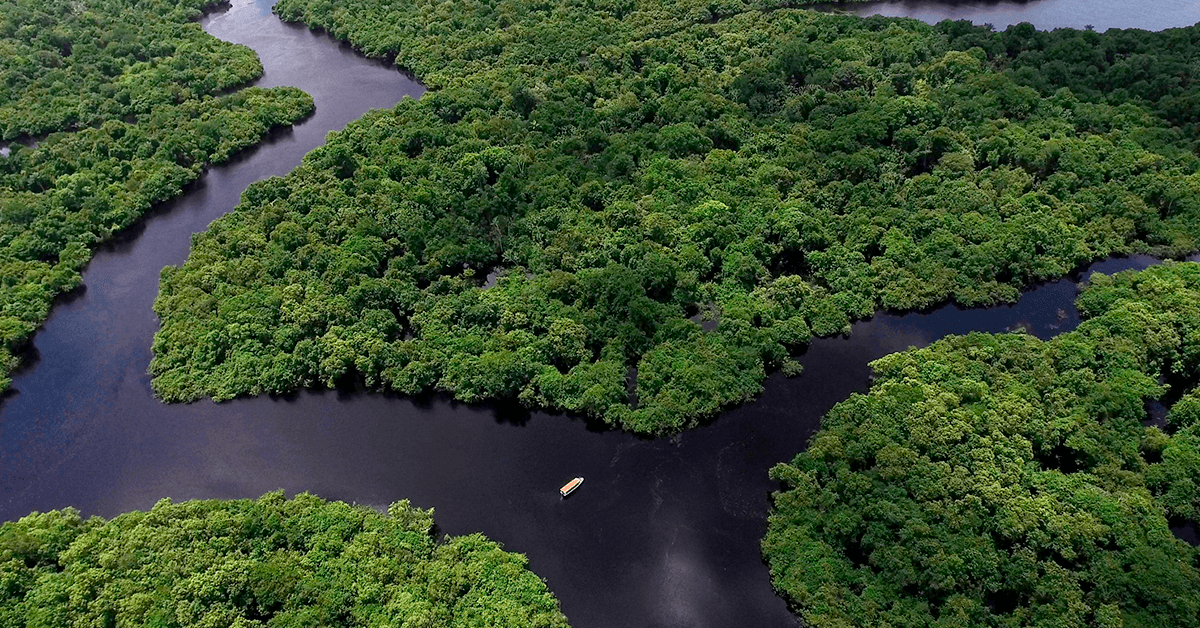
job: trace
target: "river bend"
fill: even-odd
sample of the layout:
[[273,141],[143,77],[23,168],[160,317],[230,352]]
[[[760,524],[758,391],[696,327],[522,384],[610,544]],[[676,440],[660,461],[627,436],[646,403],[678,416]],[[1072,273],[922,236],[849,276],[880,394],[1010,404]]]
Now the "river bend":
[[[649,440],[597,428],[577,419],[496,406],[468,406],[437,397],[417,399],[343,391],[304,392],[294,396],[165,406],[153,398],[146,373],[156,321],[151,309],[162,266],[184,262],[190,236],[233,208],[248,183],[288,172],[332,131],[375,107],[390,107],[406,96],[419,97],[423,87],[383,64],[365,59],[327,37],[280,21],[269,13],[270,0],[238,0],[202,21],[209,33],[256,49],[266,68],[260,86],[295,85],[315,96],[316,114],[224,166],[212,168],[189,191],[96,255],[84,274],[85,288],[59,304],[34,340],[33,359],[14,379],[14,390],[0,405],[0,520],[69,505],[102,517],[152,506],[159,498],[249,498],[279,488],[381,507],[405,497],[422,507],[435,507],[440,531],[455,535],[479,531],[528,556],[533,570],[546,579],[572,624],[580,628],[631,626],[778,626],[798,623],[772,589],[759,550],[772,485],[766,470],[800,451],[830,406],[869,385],[869,360],[950,334],[1023,328],[1046,339],[1079,323],[1072,303],[1083,274],[1030,289],[1016,305],[968,311],[950,305],[928,312],[880,316],[854,325],[851,337],[817,340],[800,359],[805,375],[791,380],[773,376],[759,400],[726,413],[705,427],[668,439]],[[1035,8],[1071,6],[1070,14],[1100,28],[1122,24],[1087,15],[1115,0],[940,5],[895,3],[858,8],[928,17],[931,6],[980,22],[1028,19]],[[1151,28],[1200,21],[1200,3],[1163,0]],[[1147,267],[1150,257],[1101,261],[1088,271]],[[571,500],[560,500],[557,487],[578,474],[588,482]],[[1129,25],[1142,25],[1148,11],[1120,3]]]

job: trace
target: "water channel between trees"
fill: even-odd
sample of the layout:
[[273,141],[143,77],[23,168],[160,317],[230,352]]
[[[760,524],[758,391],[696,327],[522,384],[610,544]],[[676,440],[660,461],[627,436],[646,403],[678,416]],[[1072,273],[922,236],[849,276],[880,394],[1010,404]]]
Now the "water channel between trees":
[[[0,410],[0,521],[67,505],[102,517],[151,506],[159,499],[254,497],[277,488],[381,507],[407,497],[420,507],[434,507],[440,531],[454,535],[479,531],[530,557],[530,567],[547,580],[573,625],[582,628],[606,626],[778,626],[798,623],[772,589],[759,550],[771,489],[766,470],[800,451],[830,406],[869,385],[869,361],[889,353],[968,331],[998,332],[1020,328],[1046,339],[1078,324],[1073,298],[1087,273],[1145,267],[1156,260],[1145,257],[1106,260],[1072,277],[1032,288],[1016,305],[967,311],[950,305],[926,313],[884,314],[854,325],[850,338],[818,339],[800,359],[805,373],[794,380],[772,376],[759,400],[727,412],[706,427],[670,439],[647,440],[568,418],[493,406],[468,406],[440,398],[416,399],[343,391],[306,392],[287,399],[263,398],[164,406],[152,396],[146,371],[157,321],[151,310],[161,267],[185,260],[190,236],[233,207],[249,182],[290,171],[327,134],[373,108],[392,106],[405,96],[419,97],[424,88],[383,63],[367,60],[329,38],[280,21],[269,12],[270,0],[239,0],[202,20],[208,33],[253,47],[267,70],[259,85],[295,85],[315,96],[316,114],[231,163],[210,170],[186,195],[162,208],[119,241],[98,252],[83,276],[87,287],[56,305]],[[922,19],[967,18],[999,27],[1025,19],[1040,27],[1074,26],[1163,28],[1200,22],[1200,3],[1178,0],[1144,3],[1133,10],[1114,0],[1047,0],[1025,3],[877,3],[854,8],[855,12],[913,15]],[[568,501],[559,498],[557,487],[577,474],[587,477],[586,485]]]

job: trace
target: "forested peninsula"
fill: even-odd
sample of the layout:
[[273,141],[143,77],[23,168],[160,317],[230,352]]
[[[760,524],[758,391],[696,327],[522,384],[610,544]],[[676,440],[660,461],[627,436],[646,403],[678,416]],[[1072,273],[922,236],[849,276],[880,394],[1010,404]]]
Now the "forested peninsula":
[[[786,489],[776,494],[763,547],[775,586],[813,628],[856,626],[943,626],[1147,628],[1200,625],[1200,550],[1173,536],[1169,523],[1200,519],[1200,325],[1200,263],[1166,264],[1145,271],[1093,276],[1077,303],[1085,320],[1076,330],[1045,342],[1025,334],[953,336],[922,349],[890,355],[871,364],[877,377],[868,394],[857,394],[833,408],[803,454],[771,471]],[[1146,425],[1145,401],[1159,398],[1167,389],[1162,380],[1186,392],[1172,407],[1164,425]]]
[[168,402],[292,391],[305,386],[356,383],[407,394],[444,391],[465,402],[517,397],[531,407],[575,411],[639,433],[673,433],[755,395],[769,370],[800,371],[791,357],[816,335],[839,334],[880,308],[917,309],[948,300],[971,306],[1013,301],[1028,282],[1064,275],[1086,261],[1133,251],[1173,257],[1196,249],[1200,218],[1197,142],[1200,30],[1038,32],[1026,23],[999,33],[961,21],[932,26],[912,20],[831,15],[746,2],[449,2],[281,0],[275,11],[348,40],[372,56],[390,56],[432,88],[423,98],[370,114],[335,135],[291,174],[252,185],[238,208],[197,239],[185,265],[164,271],[156,310],[163,322],[151,368],[156,392]]
[[54,298],[81,285],[80,273],[95,246],[133,223],[156,204],[176,196],[210,164],[224,161],[238,151],[256,143],[271,129],[292,124],[313,110],[311,97],[293,88],[233,90],[260,76],[263,68],[250,48],[223,42],[203,32],[194,19],[211,0],[9,0],[0,4],[0,140],[15,140],[0,159],[0,390],[8,388],[17,353],[47,316]]
[[288,501],[280,490],[255,500],[160,502],[149,511],[126,513],[106,522],[98,517],[83,519],[72,509],[33,514],[0,527],[0,624],[7,626],[130,626],[311,628],[317,626],[403,626],[567,628],[567,621],[543,581],[527,569],[524,556],[507,552],[480,534],[435,540],[433,514],[399,501],[384,513],[302,494]]

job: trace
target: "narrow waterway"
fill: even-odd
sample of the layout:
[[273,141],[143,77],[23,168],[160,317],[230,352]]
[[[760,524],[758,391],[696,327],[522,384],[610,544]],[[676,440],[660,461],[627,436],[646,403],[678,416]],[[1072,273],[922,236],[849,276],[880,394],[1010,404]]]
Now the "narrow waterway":
[[[282,23],[269,13],[270,0],[241,0],[202,21],[209,33],[255,48],[267,69],[261,85],[295,85],[315,95],[315,115],[228,165],[210,170],[195,188],[97,256],[83,276],[88,287],[57,307],[33,343],[39,358],[15,377],[14,392],[0,406],[0,521],[67,505],[104,516],[150,507],[159,499],[254,497],[277,488],[381,507],[405,497],[422,507],[434,507],[440,530],[451,535],[479,531],[530,557],[530,567],[547,580],[576,628],[671,626],[708,627],[797,625],[783,601],[774,595],[759,550],[772,485],[766,470],[800,451],[830,406],[869,385],[869,360],[950,334],[1023,328],[1046,339],[1078,324],[1073,302],[1081,275],[1033,288],[1016,305],[969,311],[950,306],[924,313],[881,315],[855,325],[851,337],[817,340],[800,359],[805,373],[796,379],[771,378],[761,399],[726,413],[710,425],[671,439],[648,440],[598,428],[580,420],[511,408],[460,405],[442,398],[415,399],[342,391],[165,406],[152,397],[146,372],[156,320],[151,310],[160,268],[185,260],[190,235],[233,208],[242,190],[253,180],[289,172],[326,134],[374,107],[385,107],[423,90],[389,67],[362,58],[328,38]],[[1154,259],[1136,257],[1099,262],[1088,269],[1107,272],[1148,266]],[[578,474],[588,481],[570,500],[560,500],[556,488]]]

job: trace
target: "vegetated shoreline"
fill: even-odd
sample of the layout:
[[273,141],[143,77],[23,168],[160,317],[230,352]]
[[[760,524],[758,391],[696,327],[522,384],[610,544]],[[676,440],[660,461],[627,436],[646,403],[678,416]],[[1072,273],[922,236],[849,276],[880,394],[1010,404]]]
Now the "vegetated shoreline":
[[[288,23],[302,24],[312,31],[345,43],[365,57],[379,59],[393,65],[407,77],[419,83],[421,79],[409,69],[397,63],[397,52],[372,53],[355,44],[351,38],[340,37],[323,26],[281,16],[276,16]],[[1113,254],[1106,257],[1084,261],[1062,276],[1039,279],[1026,284],[1019,289],[1022,295],[1044,285],[1064,280],[1078,283],[1081,276],[1089,271],[1093,266],[1132,255],[1147,255],[1139,252]],[[891,0],[831,0],[827,2],[779,2],[762,8],[750,9],[744,12],[766,12],[790,9],[822,11],[825,7],[836,13],[838,5],[849,5],[874,3],[881,4]],[[852,319],[851,323],[870,320],[876,316],[888,314],[927,313],[950,306],[968,309],[981,309],[1014,304],[1019,296],[1006,303],[971,305],[963,306],[950,297],[918,310],[880,307],[868,317]],[[1200,246],[1194,250],[1181,253],[1172,257],[1154,256],[1158,263],[1169,260],[1182,261],[1196,261],[1200,256]],[[489,270],[485,288],[495,285],[496,275],[512,268],[496,266]],[[698,22],[679,27],[684,29],[737,16],[739,13],[715,15],[712,22]],[[952,5],[978,3],[973,0],[937,0]],[[581,419],[590,420],[586,415],[577,415]],[[228,4],[229,0],[217,0],[222,4]],[[918,19],[906,17],[897,17],[892,19]],[[851,13],[843,13],[847,16],[860,17]],[[1041,31],[1055,30],[1037,28]],[[566,414],[576,416],[569,410]],[[508,398],[507,402],[517,401]]]
[[[1094,275],[1076,301],[1084,321],[1074,330],[1043,341],[1024,334],[968,334],[941,339],[926,347],[891,354],[871,363],[878,375],[866,393],[853,395],[830,410],[806,449],[770,472],[784,489],[776,493],[763,550],[776,589],[813,626],[917,625],[948,615],[973,625],[1037,625],[1039,617],[1053,617],[1056,624],[1160,626],[1193,625],[1200,617],[1195,554],[1180,526],[1199,521],[1200,371],[1200,262],[1169,263],[1108,275]],[[1163,424],[1146,425],[1147,403],[1164,395],[1164,378],[1180,388]]]
[[[90,129],[99,129],[108,119],[94,119],[90,124],[82,125],[77,122],[61,128],[39,133],[23,132],[0,141],[0,148],[11,151],[15,146],[31,151],[52,135],[60,133],[75,133]],[[199,24],[206,16],[227,10],[232,6],[230,0],[206,0],[208,3],[197,7],[197,12],[187,18],[188,22]],[[205,94],[210,97],[227,96],[252,86],[262,77],[261,69],[259,74],[251,76],[240,83],[230,84]],[[131,124],[138,124],[138,114],[131,113],[122,117],[122,121]],[[147,116],[149,112],[143,112],[142,119]]]
[[[27,359],[32,348],[34,339],[55,306],[72,299],[72,295],[87,287],[82,281],[82,275],[95,250],[121,241],[144,220],[163,210],[175,199],[193,189],[210,166],[234,163],[250,154],[262,142],[267,141],[311,116],[313,112],[310,99],[308,107],[300,106],[290,120],[281,122],[264,131],[256,142],[243,144],[231,152],[227,159],[205,162],[200,170],[189,180],[182,182],[174,196],[153,200],[138,215],[135,220],[92,242],[90,249],[72,269],[79,277],[77,281],[67,280],[64,286],[69,286],[54,292],[46,306],[46,311],[27,334],[17,339],[6,339],[7,355],[13,358],[0,365],[0,398],[12,392],[11,385],[12,378],[29,366]],[[89,129],[82,129],[73,131],[51,133],[29,144],[24,144],[26,153],[36,151],[40,145],[53,145],[61,133],[80,133]],[[89,128],[102,132],[101,126]]]
[[80,624],[213,626],[336,625],[351,622],[372,625],[423,622],[427,625],[568,627],[567,620],[543,581],[527,569],[527,560],[479,534],[436,539],[433,511],[413,507],[407,500],[392,504],[385,512],[300,494],[289,500],[279,490],[254,500],[200,500],[177,503],[162,499],[151,510],[125,513],[107,521],[99,517],[84,519],[73,509],[37,513],[0,525],[0,573],[8,584],[0,594],[0,620],[8,627],[49,620]]
[[[272,399],[291,400],[305,393],[334,392],[348,394],[366,394],[395,399],[410,399],[422,403],[445,403],[454,406],[495,410],[507,422],[524,420],[534,413],[582,422],[590,432],[608,432],[622,428],[582,412],[552,408],[531,407],[522,403],[518,396],[475,401],[456,399],[451,392],[434,390],[411,394],[388,390],[379,390],[368,387],[359,379],[347,377],[328,387],[322,382],[283,392],[272,392],[262,395]],[[1028,294],[1046,286],[1063,282],[1073,283],[1082,289],[1085,276],[1110,263],[1133,258],[1152,258],[1151,267],[1167,262],[1200,261],[1200,252],[1181,259],[1157,257],[1139,253],[1113,255],[1084,263],[1062,277],[1042,279],[1023,286],[1019,295],[1012,301],[986,305],[964,306],[950,299],[926,308],[904,310],[879,308],[872,316],[852,321],[853,326],[883,318],[900,318],[911,314],[928,315],[950,308],[960,311],[984,313],[999,308],[1013,307]],[[803,379],[803,372],[789,376],[776,370],[768,373],[763,382],[764,392],[768,387],[784,385],[778,377]],[[744,404],[731,404],[720,411],[697,422],[693,429],[700,429],[721,420],[727,412]],[[640,439],[657,440],[665,435],[622,430]],[[816,338],[812,341],[834,341],[851,337],[852,332]],[[261,395],[243,394],[230,399],[215,402],[219,404],[254,398]],[[807,345],[795,357],[803,357],[808,351]],[[948,336],[942,336],[932,342],[939,342]],[[1065,329],[1054,334],[1069,333]],[[743,405],[753,405],[754,399]],[[967,333],[989,333],[974,331]]]
[[[142,4],[134,12],[117,0],[104,0],[88,6],[92,11],[82,13],[61,2],[46,4],[19,2],[5,7],[5,23],[56,21],[56,29],[7,32],[7,43],[33,60],[12,76],[9,88],[0,100],[7,154],[0,162],[0,203],[3,207],[4,230],[0,231],[0,264],[6,286],[0,293],[0,390],[7,390],[53,306],[83,284],[81,274],[96,249],[187,189],[210,165],[233,159],[278,128],[292,125],[312,113],[312,98],[292,88],[261,89],[249,86],[263,71],[253,51],[212,38],[190,22],[213,3],[203,0]],[[61,93],[67,83],[74,85],[68,94]],[[115,20],[121,27],[106,30]],[[229,63],[212,63],[217,56]]]
[[[229,158],[223,161],[206,163],[195,178],[183,184],[176,196],[155,202],[138,217],[136,221],[95,243],[91,249],[92,253],[129,242],[139,236],[145,221],[172,209],[173,203],[204,184],[203,178],[211,167],[235,165],[251,156],[260,147],[284,136],[291,131],[294,125],[301,124],[310,118],[315,110],[310,108],[308,112],[286,124],[276,126],[266,131],[256,143],[246,145],[231,153]],[[11,348],[12,355],[16,358],[16,366],[7,372],[9,386],[0,390],[0,401],[19,391],[11,386],[12,380],[34,366],[36,362],[32,361],[36,336],[57,306],[74,301],[88,286],[81,281],[78,286],[54,295],[49,305],[47,316],[29,336]],[[90,263],[90,258],[78,270],[81,278]],[[27,146],[27,150],[34,150],[38,144]]]
[[[248,393],[283,392],[321,382],[331,387],[346,377],[362,379],[368,387],[413,394],[433,389],[449,391],[462,401],[517,397],[535,407],[581,412],[633,431],[662,434],[682,430],[757,394],[767,369],[797,370],[788,354],[813,337],[841,333],[851,321],[868,317],[878,310],[910,310],[930,307],[949,298],[968,305],[1013,301],[1019,285],[1063,275],[1088,259],[1100,259],[1114,252],[1148,252],[1178,256],[1196,249],[1196,239],[1176,212],[1176,199],[1139,200],[1119,183],[1081,182],[1088,174],[1068,167],[1063,178],[1054,178],[1058,157],[1028,159],[1010,152],[1019,135],[1032,143],[1025,150],[1035,152],[1070,141],[1081,150],[1093,150],[1084,139],[1109,129],[1110,138],[1096,141],[1125,141],[1129,133],[1160,133],[1159,139],[1139,135],[1139,141],[1156,148],[1164,168],[1178,168],[1176,178],[1190,172],[1180,133],[1155,116],[1177,116],[1174,100],[1144,100],[1146,130],[1125,127],[1111,118],[1123,96],[1102,92],[1068,70],[1054,85],[1037,84],[1032,69],[1042,47],[1060,45],[1100,49],[1129,36],[1134,46],[1159,46],[1159,39],[1146,34],[1066,32],[1042,33],[1018,25],[1003,34],[957,22],[931,27],[911,20],[825,16],[804,11],[761,11],[761,6],[724,10],[733,16],[715,23],[705,23],[713,12],[684,5],[669,18],[641,20],[641,14],[587,12],[571,19],[590,21],[595,40],[552,44],[577,47],[581,54],[541,55],[552,43],[531,43],[528,37],[540,36],[544,18],[534,16],[496,24],[492,15],[466,13],[451,46],[426,34],[437,25],[420,15],[389,15],[390,9],[367,2],[335,17],[321,13],[324,9],[286,0],[275,7],[284,19],[298,19],[347,40],[368,56],[398,55],[393,61],[425,78],[435,89],[419,104],[398,106],[391,118],[377,114],[335,136],[331,144],[313,153],[299,171],[249,194],[247,204],[213,230],[233,229],[219,238],[245,238],[257,230],[274,247],[275,217],[250,227],[250,222],[263,220],[258,205],[277,203],[287,212],[288,245],[302,255],[328,242],[334,247],[321,255],[377,273],[350,306],[379,312],[367,323],[336,312],[344,306],[321,296],[284,296],[279,280],[261,276],[266,251],[217,253],[225,245],[212,241],[208,255],[225,256],[260,277],[239,288],[225,279],[205,288],[190,285],[199,265],[166,273],[158,312],[164,321],[151,368],[157,393],[172,402],[208,396],[220,400]],[[966,129],[962,133],[984,133],[973,145],[949,127],[930,128],[921,135],[943,133],[947,148],[917,149],[907,157],[890,152],[903,144],[910,130],[920,144],[911,120],[877,140],[853,140],[844,154],[835,142],[861,131],[834,129],[838,122],[812,114],[843,107],[867,117],[872,106],[855,98],[870,98],[875,87],[892,80],[895,102],[919,102],[924,96],[908,94],[910,80],[945,91],[929,106],[953,109],[959,101],[976,97],[975,90],[986,81],[1012,81],[1005,89],[986,88],[988,96],[1014,100],[982,115],[1001,119],[996,130]],[[825,51],[801,42],[794,58],[750,60],[737,70],[716,74],[704,62],[679,75],[679,63],[696,63],[688,47],[706,47],[705,37],[732,37],[772,30],[821,38],[822,28],[842,29],[865,42],[899,42],[906,35],[913,43],[937,48],[916,54],[920,78],[893,78],[870,53],[851,67],[834,60],[813,61]],[[885,171],[895,168],[911,204],[913,194],[931,194],[930,198],[902,211],[919,212],[951,201],[932,197],[954,187],[970,197],[972,186],[993,191],[1005,187],[1029,193],[1004,213],[1024,213],[1017,221],[995,216],[979,234],[971,235],[973,227],[959,222],[963,215],[935,217],[930,227],[902,226],[907,217],[858,215],[851,219],[884,223],[857,234],[830,234],[845,217],[820,203],[846,203],[821,199],[822,195],[886,194]],[[292,195],[342,187],[340,206],[390,202],[370,196],[398,182],[425,195],[396,201],[412,209],[389,209],[374,218],[375,228],[336,223],[334,235],[324,226],[310,233],[306,215],[314,205],[307,199],[300,208]],[[223,296],[203,298],[217,304],[228,299],[252,299],[264,319],[246,319],[232,328],[194,309],[202,303],[172,296],[186,285]],[[747,327],[700,335],[685,322],[677,322],[672,309],[699,302],[719,302],[727,321],[732,310]],[[807,134],[814,151],[774,162],[759,157],[763,152],[737,151],[739,144],[771,142],[782,129]],[[508,275],[484,297],[470,292],[474,280],[457,275],[463,267],[486,268],[500,262],[535,273],[533,280]],[[586,124],[578,121],[603,116],[600,107],[619,113],[618,96],[626,99],[625,82],[640,92],[629,97],[631,106],[643,99],[657,98],[654,122],[594,119]],[[662,107],[701,91],[716,102],[704,105],[726,113],[689,121],[687,109],[664,115]],[[1065,122],[1052,108],[1061,106],[1076,111],[1076,117],[1108,119],[1095,129],[1088,123],[1057,138],[1050,129]],[[314,304],[293,311],[308,321],[282,330],[272,303],[281,298]],[[612,81],[604,93],[570,95],[572,81],[596,73],[598,63],[612,66],[594,76]],[[538,302],[531,323],[494,323],[504,310],[520,300]],[[630,306],[594,304],[593,292],[620,285],[634,291],[613,301],[629,304],[640,290],[649,300]],[[781,194],[772,200],[761,190],[732,189],[734,176],[768,176]],[[303,259],[290,266],[281,258],[268,263],[272,273],[296,272],[291,285],[312,273]],[[630,409],[623,379],[630,365],[637,365],[640,407]],[[1030,230],[1000,246],[1014,249],[1008,252],[986,248],[992,230]],[[542,163],[555,160],[574,192],[544,190],[554,179]],[[935,259],[938,247],[961,248],[955,255],[972,258],[970,270],[955,260],[950,268]],[[1111,204],[1127,202],[1096,198],[1097,193],[1123,195],[1142,207],[1130,213]],[[461,350],[428,338],[432,324],[443,337],[469,338]],[[562,271],[563,310],[544,273]],[[335,243],[357,229],[355,262]],[[453,314],[444,308],[467,308],[474,298],[484,319],[480,328],[463,309]],[[638,67],[655,54],[669,61],[674,53],[678,63],[655,62],[661,78],[652,79],[650,66]],[[622,142],[637,155],[628,162],[603,163],[610,158],[623,159],[613,142]],[[453,168],[479,168],[479,173],[456,173],[453,177],[480,177],[479,182],[449,181]],[[537,345],[536,337],[549,333],[551,322],[558,325],[553,347]],[[997,196],[975,210],[987,214],[1008,202]],[[386,141],[406,145],[407,156],[396,157],[399,145],[389,151],[377,148]],[[696,254],[684,255],[678,241],[696,238]],[[953,126],[959,113],[938,113],[933,118]],[[698,192],[685,186],[689,178],[712,188]],[[615,321],[622,319],[643,327],[618,331]],[[598,126],[616,126],[593,139],[587,131]],[[367,210],[354,208],[347,221],[361,221]],[[992,58],[1006,60],[1008,75],[994,68]],[[828,83],[836,72],[850,72],[844,83]],[[1057,84],[1077,89],[1079,97],[1055,90]],[[612,231],[627,229],[633,234],[627,243]],[[952,79],[936,78],[943,71],[967,73]],[[875,33],[884,27],[897,30],[894,35],[881,38]],[[411,213],[404,225],[394,224],[400,211]],[[778,226],[753,227],[755,221],[780,221]],[[719,224],[722,216],[739,212],[728,226]],[[550,139],[542,129],[557,129],[561,140]],[[895,159],[916,159],[916,164],[888,165]],[[582,58],[581,67],[553,60]],[[430,289],[446,294],[440,301],[428,298]],[[1172,32],[1169,37],[1190,37],[1188,29]],[[582,250],[575,250],[569,238],[583,239]],[[792,281],[791,271],[802,272],[805,281]],[[934,240],[927,233],[946,220]],[[579,119],[561,118],[565,111],[576,111]],[[403,232],[413,226],[424,231],[418,236]],[[497,134],[493,141],[481,139],[479,133]],[[1165,203],[1153,217],[1151,203]],[[1010,66],[1030,63],[1020,74]],[[1012,85],[1033,81],[1037,89]],[[1041,133],[1055,139],[1033,138],[1028,133]],[[649,92],[655,79],[658,83],[659,95]],[[325,277],[326,284],[338,284],[344,280]],[[992,141],[999,152],[986,156]],[[980,241],[961,242],[961,233]],[[647,259],[663,268],[646,269]],[[544,207],[559,202],[571,209]],[[881,72],[879,77],[864,78],[866,72]],[[1160,104],[1167,109],[1151,115]],[[703,80],[704,87],[687,84]],[[356,283],[346,275],[347,287]],[[322,269],[327,263],[313,258]],[[771,150],[792,149],[776,145]]]

